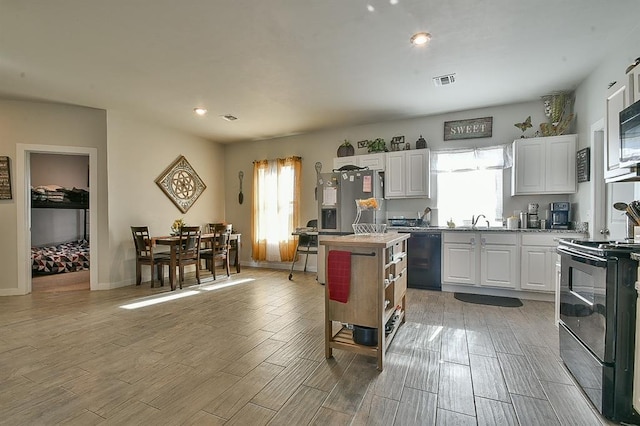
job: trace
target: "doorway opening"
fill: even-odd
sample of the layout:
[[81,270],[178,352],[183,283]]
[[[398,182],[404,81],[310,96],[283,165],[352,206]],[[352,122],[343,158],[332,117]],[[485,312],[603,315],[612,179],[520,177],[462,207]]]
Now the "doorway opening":
[[[98,197],[97,184],[97,148],[63,146],[18,144],[16,156],[16,189],[17,223],[18,239],[17,243],[18,263],[18,294],[27,294],[33,291],[32,271],[33,265],[32,252],[33,228],[43,225],[37,223],[37,217],[41,212],[34,214],[32,207],[32,178],[37,177],[32,175],[32,160],[41,156],[53,155],[86,157],[89,169],[83,172],[88,198],[88,209],[81,208],[82,212],[75,212],[76,217],[85,217],[80,222],[75,224],[82,234],[91,240],[88,251],[91,264],[90,269],[69,282],[64,286],[77,286],[77,281],[84,281],[86,285],[88,275],[88,289],[94,290],[98,288],[98,266],[97,201]],[[65,238],[60,236],[52,237],[58,230],[44,238]],[[64,281],[72,277],[66,277],[58,280]]]
[[90,290],[90,238],[88,230],[89,220],[89,159],[88,155],[36,153],[30,153],[30,160],[32,286],[32,292],[54,292],[74,290]]

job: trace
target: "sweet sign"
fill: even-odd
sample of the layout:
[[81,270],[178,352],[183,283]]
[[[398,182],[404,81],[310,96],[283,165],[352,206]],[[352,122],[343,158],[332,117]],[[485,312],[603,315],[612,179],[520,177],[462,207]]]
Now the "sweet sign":
[[444,141],[451,140],[492,137],[492,117],[482,117],[484,118],[479,118],[463,120],[450,121],[444,122]]

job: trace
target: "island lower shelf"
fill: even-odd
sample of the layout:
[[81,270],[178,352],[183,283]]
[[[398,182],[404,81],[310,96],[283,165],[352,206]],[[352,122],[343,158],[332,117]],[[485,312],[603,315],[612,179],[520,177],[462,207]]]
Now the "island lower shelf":
[[[364,355],[372,356],[376,356],[379,349],[379,345],[373,346],[362,345],[354,342],[353,337],[353,331],[346,326],[342,326],[333,335],[329,343],[330,348],[346,350]],[[385,346],[384,350],[386,351],[390,345],[401,324],[404,323],[404,312],[401,312],[400,316],[390,332],[385,334],[384,344]]]

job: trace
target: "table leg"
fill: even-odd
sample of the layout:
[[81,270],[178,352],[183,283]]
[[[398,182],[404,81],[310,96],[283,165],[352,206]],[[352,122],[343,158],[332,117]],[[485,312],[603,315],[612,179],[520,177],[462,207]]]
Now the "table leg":
[[235,257],[234,261],[235,261],[236,268],[236,272],[239,273],[240,273],[239,253],[240,247],[240,239],[239,237],[236,241],[236,246]]
[[176,289],[176,268],[177,258],[176,253],[177,249],[177,245],[173,245],[171,246],[170,255],[170,264],[169,277],[171,288],[172,291]]

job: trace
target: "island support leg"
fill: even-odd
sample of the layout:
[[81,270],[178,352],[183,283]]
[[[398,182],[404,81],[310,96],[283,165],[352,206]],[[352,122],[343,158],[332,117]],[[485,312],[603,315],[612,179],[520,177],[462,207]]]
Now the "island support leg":
[[329,316],[329,304],[328,283],[325,287],[325,358],[328,359],[332,357],[332,349],[330,343],[333,337],[333,324]]

